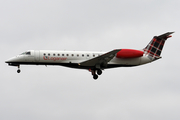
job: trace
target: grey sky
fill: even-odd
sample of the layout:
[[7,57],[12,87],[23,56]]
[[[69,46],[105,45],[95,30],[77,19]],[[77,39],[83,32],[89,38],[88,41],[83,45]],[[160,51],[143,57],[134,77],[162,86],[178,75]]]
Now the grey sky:
[[[97,120],[101,119],[106,120],[130,120],[134,119],[143,120],[159,120],[180,119],[179,110],[180,112],[180,83],[179,64],[180,58],[178,54],[180,42],[179,31],[180,31],[179,24],[180,19],[179,10],[180,0],[148,0],[144,1],[140,0],[135,1],[131,0],[122,1],[116,0],[93,0],[89,1],[75,0],[32,0],[28,1],[18,0],[0,0],[0,41],[1,65],[0,72],[2,73],[0,77],[0,120],[47,120],[51,119],[56,120],[62,119],[69,120],[75,119],[82,120]],[[13,56],[30,49],[64,50],[103,51],[110,51],[117,48],[124,48],[143,49],[149,42],[153,36],[162,34],[170,31],[175,31],[172,38],[168,39],[164,47],[162,54],[162,59],[146,65],[129,68],[120,68],[105,70],[96,82],[93,80],[90,72],[84,70],[72,69],[59,66],[21,66],[22,73],[18,74],[16,72],[17,68],[9,66],[3,62]]]

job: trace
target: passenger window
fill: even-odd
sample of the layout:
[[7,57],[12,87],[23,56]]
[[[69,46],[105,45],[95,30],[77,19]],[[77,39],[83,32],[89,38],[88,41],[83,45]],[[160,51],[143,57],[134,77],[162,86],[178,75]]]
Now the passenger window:
[[66,54],[66,56],[69,56],[69,54]]
[[93,54],[93,57],[95,57],[95,54]]
[[45,56],[46,56],[45,52],[44,55]]
[[89,54],[87,54],[87,57],[89,57]]
[[55,56],[55,54],[52,55]]
[[82,54],[82,57],[84,57],[84,54]]
[[79,57],[79,54],[77,54],[77,57]]
[[74,54],[71,55],[74,56]]
[[57,55],[60,56],[60,54]]
[[61,55],[64,56],[64,54]]
[[50,53],[48,53],[48,56],[50,56]]

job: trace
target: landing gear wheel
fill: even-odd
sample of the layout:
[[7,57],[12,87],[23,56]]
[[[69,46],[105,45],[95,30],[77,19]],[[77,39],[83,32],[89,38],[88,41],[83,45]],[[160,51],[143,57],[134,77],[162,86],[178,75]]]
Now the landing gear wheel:
[[101,75],[102,74],[102,70],[98,69],[97,72],[98,75]]
[[93,77],[95,80],[98,78],[98,75],[94,74]]
[[17,73],[20,73],[22,71],[19,69],[18,68]]

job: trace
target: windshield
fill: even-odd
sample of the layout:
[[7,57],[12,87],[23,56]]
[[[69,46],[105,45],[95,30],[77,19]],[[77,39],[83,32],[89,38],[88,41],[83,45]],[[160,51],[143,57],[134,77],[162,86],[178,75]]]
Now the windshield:
[[27,54],[25,55],[31,55],[31,52],[29,51],[25,53]]
[[29,50],[28,52],[24,52],[19,55],[31,55],[31,52]]
[[24,52],[19,55],[23,55],[27,53],[25,52]]

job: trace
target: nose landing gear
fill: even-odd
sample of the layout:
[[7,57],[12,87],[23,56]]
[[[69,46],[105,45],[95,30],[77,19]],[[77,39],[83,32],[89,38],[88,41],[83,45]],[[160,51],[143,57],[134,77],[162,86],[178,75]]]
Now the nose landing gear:
[[20,65],[18,65],[18,68],[17,73],[20,73],[21,72],[20,67]]
[[18,69],[17,72],[18,73],[20,73],[22,71]]

